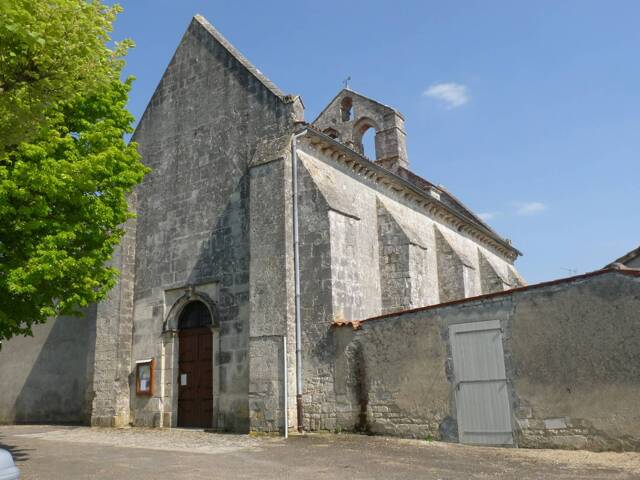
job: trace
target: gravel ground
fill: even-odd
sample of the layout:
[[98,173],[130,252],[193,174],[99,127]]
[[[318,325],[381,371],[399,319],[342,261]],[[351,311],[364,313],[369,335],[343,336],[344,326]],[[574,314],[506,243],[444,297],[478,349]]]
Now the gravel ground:
[[506,449],[464,446],[456,444],[342,434],[316,434],[291,437],[286,441],[278,437],[214,434],[196,430],[120,429],[95,429],[84,427],[17,426],[0,426],[0,446],[12,451],[25,480],[38,479],[54,480],[81,479],[240,479],[258,478],[265,479],[428,479],[451,480],[474,479],[640,479],[640,453],[625,453],[548,450]]

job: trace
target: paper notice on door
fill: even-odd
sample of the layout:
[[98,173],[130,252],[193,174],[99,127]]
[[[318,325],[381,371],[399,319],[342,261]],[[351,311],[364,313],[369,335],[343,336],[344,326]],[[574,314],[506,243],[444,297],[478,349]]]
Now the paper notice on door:
[[180,377],[180,385],[182,386],[186,386],[187,384],[187,374],[181,374]]

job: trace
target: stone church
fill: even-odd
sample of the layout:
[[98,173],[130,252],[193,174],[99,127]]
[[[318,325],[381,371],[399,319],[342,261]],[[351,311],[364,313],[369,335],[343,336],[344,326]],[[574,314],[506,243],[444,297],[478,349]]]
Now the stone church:
[[[336,377],[335,352],[339,344],[332,325],[518,288],[525,285],[513,265],[520,252],[440,185],[435,185],[411,172],[403,115],[393,108],[346,88],[339,92],[314,121],[306,122],[302,98],[283,93],[201,16],[196,16],[188,27],[133,135],[145,164],[152,170],[130,200],[138,218],[130,222],[113,262],[121,272],[120,282],[105,301],[87,310],[85,318],[59,318],[35,329],[35,339],[11,339],[0,352],[0,422],[48,421],[83,422],[101,426],[207,427],[223,431],[279,431],[286,424],[311,430],[338,428],[341,413],[350,408]],[[375,158],[364,157],[363,136],[370,128],[375,131]]]

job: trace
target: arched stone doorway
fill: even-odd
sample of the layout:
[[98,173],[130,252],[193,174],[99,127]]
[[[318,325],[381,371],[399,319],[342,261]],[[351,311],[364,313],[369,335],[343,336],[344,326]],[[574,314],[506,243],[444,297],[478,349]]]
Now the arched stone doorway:
[[177,426],[182,427],[212,428],[213,420],[214,393],[213,384],[213,335],[212,331],[213,321],[210,310],[203,302],[196,300],[186,304],[180,313],[178,320],[178,351],[179,355],[178,364],[178,411]]

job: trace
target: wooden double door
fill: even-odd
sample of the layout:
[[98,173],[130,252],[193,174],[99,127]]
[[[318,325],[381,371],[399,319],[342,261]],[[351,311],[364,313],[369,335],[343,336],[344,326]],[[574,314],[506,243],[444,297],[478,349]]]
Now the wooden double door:
[[199,327],[179,331],[179,362],[178,385],[179,392],[178,399],[178,427],[211,428],[213,416],[213,377],[212,332],[210,327]]

